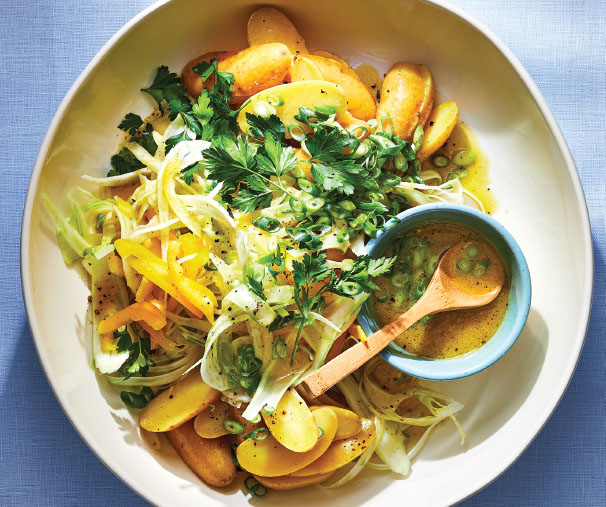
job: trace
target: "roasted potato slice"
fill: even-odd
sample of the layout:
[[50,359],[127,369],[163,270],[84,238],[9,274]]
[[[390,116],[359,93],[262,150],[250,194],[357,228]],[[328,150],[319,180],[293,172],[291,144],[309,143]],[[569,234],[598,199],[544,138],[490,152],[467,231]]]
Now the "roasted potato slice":
[[195,369],[167,389],[160,393],[141,410],[139,422],[142,428],[151,432],[164,432],[174,429],[187,421],[218,400],[221,392],[209,386],[202,380],[199,370]]
[[459,112],[457,105],[451,101],[441,104],[433,109],[425,125],[424,134],[424,138],[420,148],[417,153],[417,157],[421,162],[425,160],[441,147],[446,141],[451,134],[458,120]]
[[269,43],[238,51],[216,52],[208,53],[192,60],[184,68],[182,72],[182,81],[189,94],[196,99],[204,88],[212,88],[211,78],[203,83],[193,68],[202,62],[208,62],[213,58],[217,59],[219,71],[234,74],[234,81],[232,103],[241,103],[253,95],[268,88],[278,85],[284,81],[290,69],[292,58],[288,49],[284,44],[276,43]]
[[224,426],[224,421],[232,418],[233,415],[231,406],[223,401],[217,401],[197,415],[194,420],[194,427],[197,434],[203,438],[217,438],[229,433]]
[[231,457],[231,439],[227,437],[208,439],[202,438],[195,432],[193,420],[188,422],[166,433],[167,438],[179,455],[191,470],[206,483],[212,486],[221,487],[229,485],[234,479],[236,475],[236,469]]
[[347,109],[347,97],[343,89],[338,85],[328,81],[307,80],[276,86],[268,90],[264,90],[252,97],[248,104],[240,110],[237,121],[241,130],[247,133],[248,127],[245,113],[254,113],[255,102],[262,101],[267,102],[268,98],[280,96],[283,101],[282,105],[275,106],[276,114],[287,128],[286,137],[291,138],[288,127],[294,123],[305,126],[295,120],[294,116],[298,114],[300,107],[308,107],[329,106],[335,108],[336,116],[343,114]]
[[368,89],[355,73],[350,73],[344,69],[342,65],[337,61],[320,56],[310,55],[307,58],[315,64],[322,74],[323,78],[342,87],[347,96],[348,102],[348,111],[355,117],[364,120],[368,120],[375,117],[377,107],[374,98]]
[[396,136],[410,141],[416,128],[420,124],[424,125],[431,112],[433,102],[434,88],[432,75],[424,65],[401,62],[394,65],[389,69],[382,84],[380,101],[377,113],[380,128],[386,127],[380,123],[383,116],[389,116],[393,125],[393,132]]
[[258,441],[247,439],[240,444],[237,449],[237,457],[241,468],[253,474],[268,477],[287,475],[306,466],[315,461],[324,454],[331,444],[337,429],[337,417],[331,408],[325,407],[323,409],[314,411],[313,416],[317,426],[323,428],[324,434],[310,451],[300,453],[294,452],[284,447],[271,435],[264,440]]
[[274,412],[269,415],[263,414],[263,418],[269,430],[274,438],[281,444],[289,450],[300,453],[308,451],[314,447],[318,441],[318,428],[311,412],[306,403],[294,388],[289,388],[283,395]]
[[[333,411],[337,417],[338,422],[337,431],[335,435],[334,440],[346,439],[358,434],[362,429],[362,419],[356,414],[350,410],[334,406],[329,406]],[[312,412],[323,407],[321,406],[312,406],[310,408]]]
[[288,490],[295,489],[321,483],[330,477],[334,473],[329,471],[329,473],[312,476],[296,477],[290,475],[274,477],[265,477],[254,475],[255,478],[259,483],[268,488],[276,490]]
[[334,441],[326,451],[319,458],[309,465],[292,473],[294,477],[313,476],[332,472],[351,462],[363,453],[368,447],[376,435],[376,429],[374,423],[368,419],[362,419],[362,430],[352,438]]
[[292,55],[296,55],[300,54],[304,55],[309,53],[305,45],[305,41],[289,18],[279,10],[272,7],[264,7],[253,12],[248,21],[247,30],[248,41],[250,46],[255,46],[275,42],[283,43],[287,46]]

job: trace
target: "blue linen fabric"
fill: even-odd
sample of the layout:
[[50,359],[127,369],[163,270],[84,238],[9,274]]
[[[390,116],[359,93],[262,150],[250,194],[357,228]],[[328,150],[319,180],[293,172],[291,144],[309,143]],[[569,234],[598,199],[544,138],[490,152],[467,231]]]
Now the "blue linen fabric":
[[[89,61],[116,30],[151,2],[147,0],[87,0],[58,2],[51,0],[3,0],[0,21],[0,94],[5,110],[0,131],[0,192],[0,241],[3,260],[2,289],[0,293],[0,326],[3,334],[0,344],[0,505],[54,506],[75,505],[146,505],[145,501],[132,492],[93,455],[65,417],[49,387],[34,350],[22,302],[19,269],[19,232],[25,194],[36,154],[51,119],[63,96]],[[606,20],[604,0],[452,0],[454,4],[479,19],[509,46],[533,77],[555,115],[572,150],[583,183],[591,217],[595,250],[595,292],[588,336],[578,367],[564,398],[547,425],[521,458],[495,482],[463,503],[467,506],[484,505],[606,505],[606,344],[603,331],[606,320],[606,184],[603,172],[606,131]]]

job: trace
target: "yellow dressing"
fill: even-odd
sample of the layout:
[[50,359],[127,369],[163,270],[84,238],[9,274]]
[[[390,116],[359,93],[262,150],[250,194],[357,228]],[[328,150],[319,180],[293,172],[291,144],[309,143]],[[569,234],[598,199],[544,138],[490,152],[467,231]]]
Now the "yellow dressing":
[[[499,295],[492,303],[480,308],[439,313],[422,320],[396,338],[396,343],[405,350],[418,356],[436,359],[452,358],[472,351],[480,347],[494,335],[504,318],[507,308],[509,296],[509,284],[500,258],[494,249],[480,236],[471,230],[451,224],[430,224],[411,230],[400,239],[401,249],[398,255],[394,277],[382,276],[375,280],[381,290],[373,293],[373,304],[381,327],[393,321],[410,307],[423,292],[433,272],[428,266],[445,249],[463,241],[477,249],[479,253],[472,259],[468,259],[462,249],[459,255],[454,256],[453,265],[445,267],[454,274],[454,280],[468,291],[473,292],[476,286],[480,292],[504,279],[503,287]],[[418,249],[425,249],[424,260],[420,265],[412,254]],[[469,264],[469,272],[462,272],[455,263],[464,258]],[[473,274],[473,268],[483,265],[484,274],[478,276]],[[376,296],[387,296],[387,301],[381,303]]]

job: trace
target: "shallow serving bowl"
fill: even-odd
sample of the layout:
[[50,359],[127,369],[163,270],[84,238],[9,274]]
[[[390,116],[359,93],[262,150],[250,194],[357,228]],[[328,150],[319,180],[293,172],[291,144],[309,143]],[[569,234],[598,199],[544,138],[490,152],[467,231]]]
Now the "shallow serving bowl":
[[[416,462],[410,477],[404,481],[391,474],[367,471],[359,480],[338,491],[313,488],[286,493],[272,492],[262,505],[307,505],[322,502],[337,506],[388,504],[447,505],[467,497],[495,479],[522,453],[551,414],[570,380],[584,340],[592,291],[592,248],[586,207],[576,169],[563,138],[541,95],[518,61],[497,39],[465,14],[437,3],[419,0],[353,0],[346,3],[309,0],[301,2],[272,1],[290,16],[313,49],[328,49],[351,60],[354,65],[366,61],[384,71],[391,63],[404,60],[425,63],[435,76],[439,100],[450,99],[458,102],[462,120],[472,127],[491,162],[491,187],[501,204],[494,216],[512,233],[526,255],[532,279],[533,301],[526,327],[515,345],[501,361],[475,376],[439,386],[466,405],[459,418],[468,435],[464,446],[460,446],[458,434],[449,424],[438,428]],[[147,115],[153,104],[137,90],[149,83],[157,67],[164,64],[177,71],[191,58],[208,50],[244,48],[246,19],[258,5],[244,0],[176,0],[157,3],[129,23],[97,55],[71,89],[54,118],[39,153],[27,197],[22,229],[22,274],[24,298],[34,339],[48,379],[67,415],[89,446],[120,478],[149,501],[161,505],[241,505],[249,502],[238,484],[223,492],[201,484],[164,441],[158,452],[140,434],[135,418],[124,408],[116,393],[98,380],[91,368],[86,284],[76,270],[65,268],[41,200],[43,191],[58,205],[65,204],[65,189],[80,183],[81,174],[104,175],[120,138],[116,126],[127,111]]]

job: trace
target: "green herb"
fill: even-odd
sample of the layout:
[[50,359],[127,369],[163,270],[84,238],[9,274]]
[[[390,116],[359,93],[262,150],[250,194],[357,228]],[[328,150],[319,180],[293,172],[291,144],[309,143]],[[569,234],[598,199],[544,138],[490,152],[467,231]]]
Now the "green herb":
[[197,163],[191,165],[186,168],[182,171],[182,175],[185,182],[190,186],[193,180],[193,175],[197,172],[203,169],[203,166],[201,162],[197,162]]
[[126,362],[122,365],[118,371],[124,378],[112,381],[114,383],[120,383],[135,375],[143,377],[147,376],[149,368],[155,364],[149,356],[155,351],[151,347],[149,338],[142,337],[137,335],[132,325],[131,330],[137,338],[134,344],[128,331],[114,331],[113,338],[118,340],[117,347],[118,352],[130,351],[129,357]]
[[259,281],[250,276],[247,276],[247,284],[251,291],[259,298],[264,301],[267,299],[263,291],[262,281]]
[[151,85],[147,88],[140,89],[142,91],[149,94],[157,103],[160,108],[163,101],[169,102],[173,100],[185,103],[190,103],[186,96],[186,92],[178,75],[170,72],[167,66],[162,66],[157,69],[156,75]]
[[131,141],[135,142],[139,144],[144,148],[153,156],[154,156],[158,147],[153,137],[153,129],[152,125],[148,123],[143,131],[138,135],[131,137]]
[[112,169],[107,173],[107,177],[115,176],[129,173],[145,167],[127,148],[123,148],[116,154],[111,157],[111,163]]
[[247,122],[250,127],[250,134],[254,137],[265,138],[267,133],[271,134],[273,138],[281,142],[283,142],[285,138],[285,129],[283,124],[279,117],[273,114],[268,117],[264,117],[250,113],[246,113]]
[[150,400],[154,398],[153,392],[149,386],[144,386],[141,390],[139,394],[129,391],[123,391],[120,393],[120,397],[123,402],[127,407],[137,409],[141,409],[145,407]]
[[227,431],[231,434],[235,434],[236,435],[241,434],[244,432],[244,428],[239,422],[232,420],[224,420],[223,425],[226,431]]
[[[222,371],[227,377],[232,387],[235,391],[239,391],[244,388],[250,397],[254,393],[261,379],[261,374],[260,370],[263,364],[261,360],[256,357],[253,345],[247,344],[239,347],[237,351],[237,364],[233,364],[233,356],[231,350],[231,346],[228,344],[227,350],[222,357]],[[232,356],[227,359],[226,355]]]
[[136,133],[143,124],[143,120],[140,116],[133,113],[128,113],[123,119],[118,126],[118,128],[132,135]]

